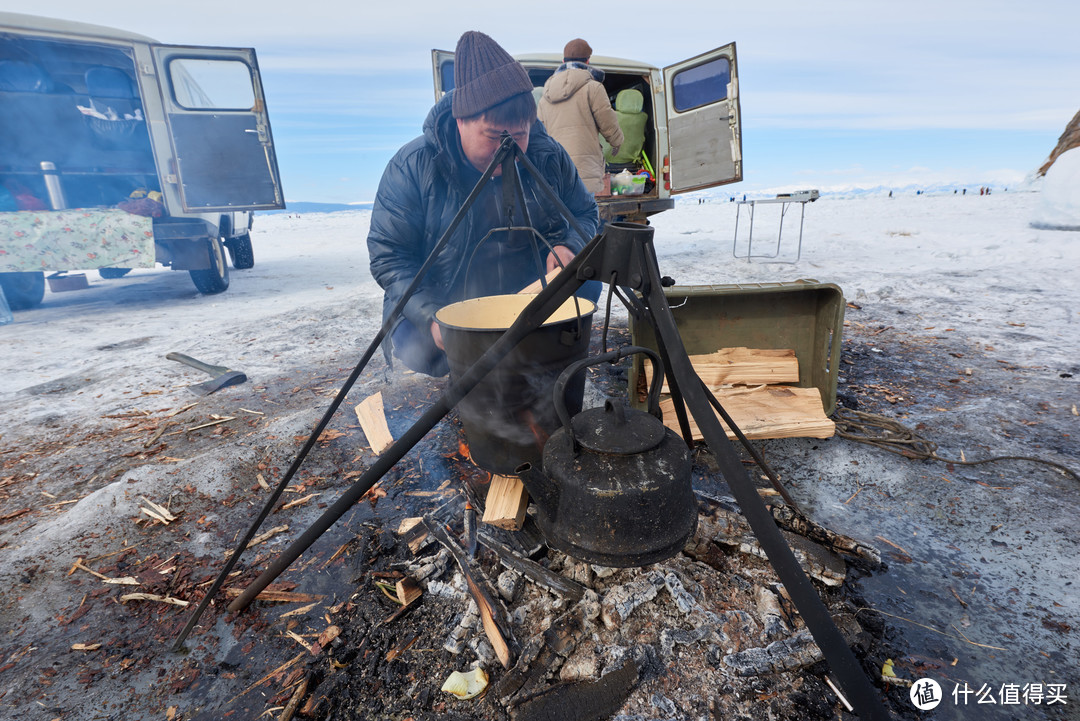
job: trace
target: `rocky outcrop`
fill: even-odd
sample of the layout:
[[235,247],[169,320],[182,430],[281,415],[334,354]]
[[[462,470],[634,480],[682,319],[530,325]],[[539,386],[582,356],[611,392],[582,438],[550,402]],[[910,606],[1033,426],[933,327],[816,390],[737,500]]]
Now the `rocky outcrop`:
[[1039,177],[1045,176],[1046,173],[1060,155],[1073,148],[1080,146],[1080,112],[1077,112],[1068,124],[1059,139],[1058,143],[1045,162],[1039,169],[1037,173]]

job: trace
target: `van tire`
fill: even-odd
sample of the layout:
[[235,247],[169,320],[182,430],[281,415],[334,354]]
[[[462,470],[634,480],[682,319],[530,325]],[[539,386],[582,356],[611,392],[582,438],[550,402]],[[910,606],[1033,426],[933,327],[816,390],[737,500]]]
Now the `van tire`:
[[229,286],[229,271],[225,253],[225,249],[220,239],[216,238],[209,238],[205,241],[208,245],[211,267],[206,269],[189,271],[192,281],[201,294],[216,294],[225,291]]
[[254,265],[254,257],[250,234],[247,233],[227,240],[226,243],[232,262],[233,268],[239,270],[252,268]]
[[98,271],[99,275],[104,279],[117,279],[122,277],[129,273],[131,269],[129,268],[99,268]]
[[45,289],[45,281],[44,272],[10,272],[0,273],[0,286],[11,310],[25,310],[38,305],[43,301]]

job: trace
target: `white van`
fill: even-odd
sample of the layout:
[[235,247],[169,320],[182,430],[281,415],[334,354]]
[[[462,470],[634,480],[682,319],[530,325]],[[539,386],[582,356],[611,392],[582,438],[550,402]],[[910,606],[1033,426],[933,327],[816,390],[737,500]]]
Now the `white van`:
[[[589,64],[605,72],[604,85],[614,106],[620,92],[629,89],[640,90],[644,100],[642,111],[648,115],[643,149],[647,164],[652,166],[654,179],[646,183],[641,195],[598,195],[597,199],[602,218],[638,221],[674,206],[673,195],[735,182],[742,180],[741,127],[735,43],[727,45],[661,69],[639,61],[593,55]],[[541,88],[563,61],[561,54],[521,54],[514,57],[526,68],[535,88]],[[453,52],[432,50],[436,100],[453,86]],[[637,163],[630,171],[644,169],[645,163]],[[618,172],[624,167],[609,167],[609,171]]]
[[105,277],[119,277],[131,268],[164,265],[189,272],[199,292],[220,293],[230,284],[226,247],[235,269],[250,268],[255,262],[249,233],[253,211],[284,208],[278,168],[254,49],[162,45],[144,36],[105,27],[11,13],[0,13],[0,284],[12,309],[29,308],[43,301],[45,272],[96,269]]

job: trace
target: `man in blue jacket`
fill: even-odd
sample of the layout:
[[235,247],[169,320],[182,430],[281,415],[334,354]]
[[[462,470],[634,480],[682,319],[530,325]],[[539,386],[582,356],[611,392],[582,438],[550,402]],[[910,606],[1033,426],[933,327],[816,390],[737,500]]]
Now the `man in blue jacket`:
[[459,39],[455,57],[455,87],[432,108],[423,125],[423,135],[401,148],[384,170],[372,212],[368,242],[371,272],[384,291],[384,319],[388,316],[494,157],[504,131],[508,133],[567,207],[588,237],[580,238],[560,212],[547,201],[535,179],[522,168],[520,174],[529,221],[548,244],[526,231],[497,231],[486,237],[492,229],[526,225],[520,207],[512,219],[507,216],[500,168],[483,191],[403,309],[403,316],[388,336],[389,348],[410,369],[438,377],[449,372],[434,312],[451,303],[480,296],[514,293],[545,273],[570,260],[598,230],[598,205],[582,183],[571,159],[537,121],[533,87],[525,69],[489,36],[470,30]]

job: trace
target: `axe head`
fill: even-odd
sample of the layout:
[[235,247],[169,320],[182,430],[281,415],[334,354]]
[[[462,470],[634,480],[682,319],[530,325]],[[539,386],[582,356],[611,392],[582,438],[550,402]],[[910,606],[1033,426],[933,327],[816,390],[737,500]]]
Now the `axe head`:
[[204,396],[226,387],[241,384],[246,382],[247,378],[244,373],[236,371],[229,371],[213,379],[196,385],[188,386],[188,389],[197,395]]

